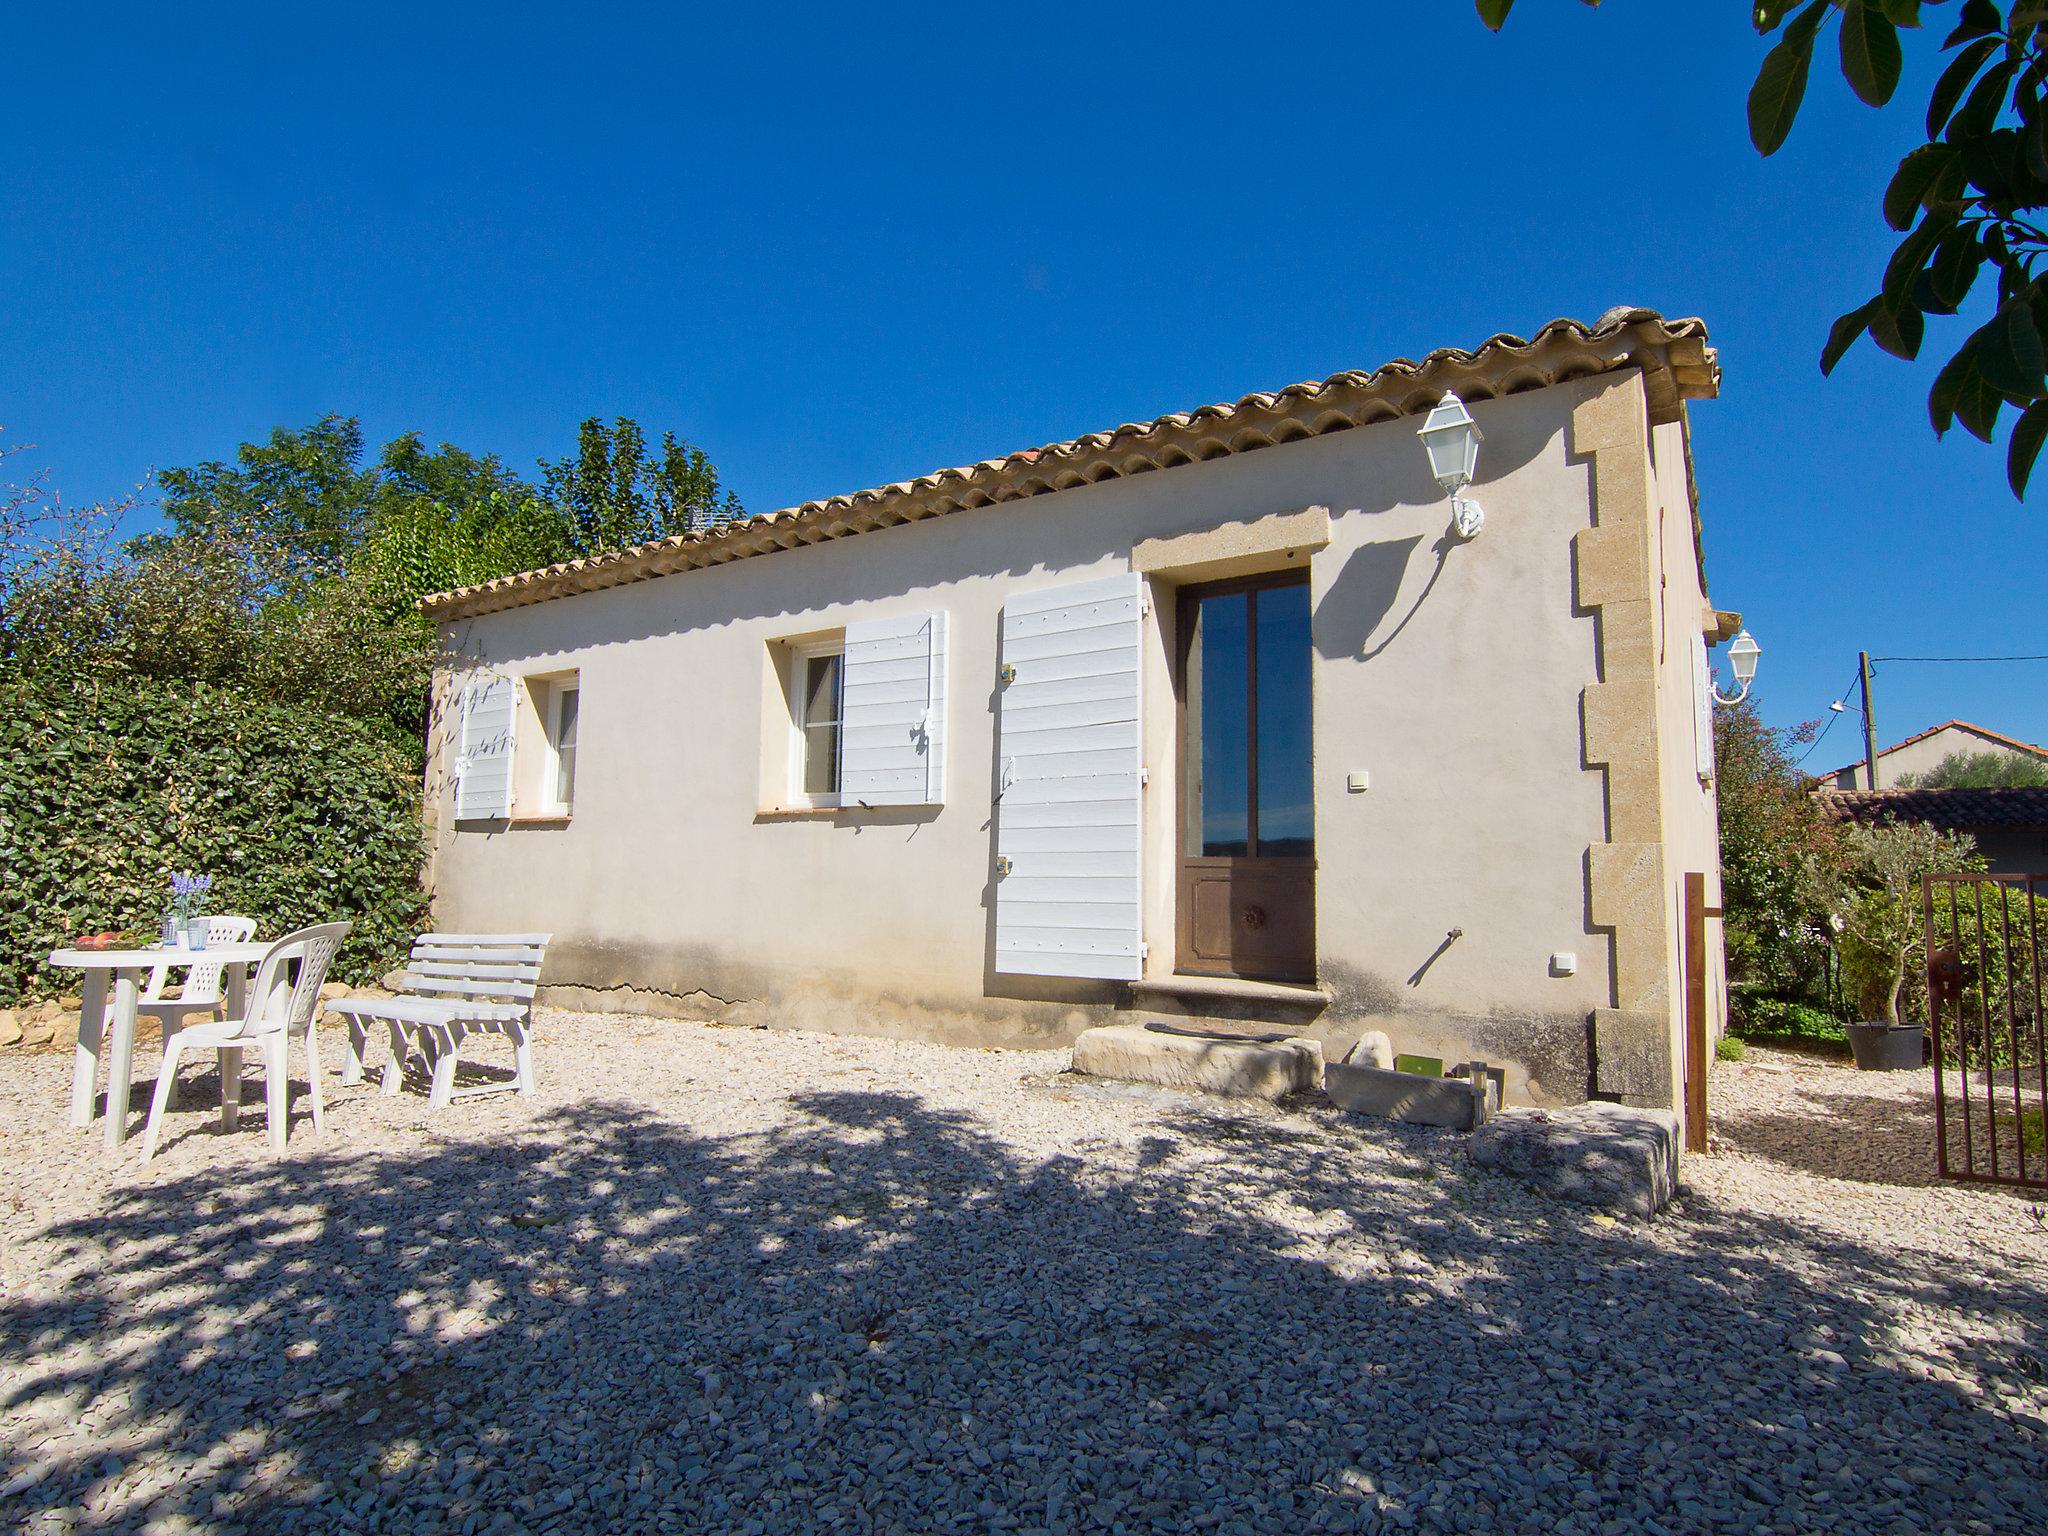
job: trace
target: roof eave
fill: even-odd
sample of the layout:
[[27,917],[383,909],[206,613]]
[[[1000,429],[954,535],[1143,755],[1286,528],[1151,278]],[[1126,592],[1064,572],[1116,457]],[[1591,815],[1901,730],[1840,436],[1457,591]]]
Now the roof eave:
[[1497,398],[1634,367],[1641,369],[1652,422],[1682,421],[1685,401],[1717,394],[1720,368],[1702,320],[1664,318],[1649,309],[1617,309],[1590,326],[1571,320],[1554,320],[1528,339],[1498,334],[1471,351],[1443,348],[1416,362],[1398,359],[1368,373],[1352,372],[1102,432],[981,463],[747,518],[732,524],[424,597],[417,606],[435,621],[452,621],[919,520],[1256,450],[1423,412],[1448,389],[1471,401]]

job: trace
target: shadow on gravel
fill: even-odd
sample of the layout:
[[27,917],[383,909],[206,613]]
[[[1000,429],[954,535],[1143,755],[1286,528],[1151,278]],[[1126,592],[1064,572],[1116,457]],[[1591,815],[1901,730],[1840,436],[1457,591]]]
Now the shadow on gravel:
[[[14,1529],[63,1509],[91,1529],[236,1530],[1382,1530],[1698,1530],[1714,1524],[1884,1530],[1908,1503],[1930,1524],[2012,1529],[2038,1484],[2043,1445],[1997,1409],[2048,1353],[2048,1275],[2014,1268],[1962,1273],[1691,1202],[1651,1243],[1641,1230],[1526,1201],[1422,1133],[1393,1133],[1391,1159],[1344,1155],[1364,1132],[1331,1114],[1317,1134],[1191,1110],[1178,1146],[1155,1139],[1134,1176],[1068,1156],[1024,1164],[969,1116],[931,1108],[909,1091],[804,1094],[773,1134],[705,1139],[626,1104],[586,1103],[536,1116],[514,1140],[426,1138],[412,1159],[296,1142],[288,1161],[224,1155],[197,1173],[115,1189],[99,1214],[54,1232],[81,1279],[56,1305],[0,1300],[0,1516]],[[1950,1359],[1988,1395],[1900,1372],[1888,1347],[1928,1304],[1974,1310],[2000,1348]],[[136,1454],[184,1471],[168,1488],[131,1494],[99,1454],[46,1464],[30,1409],[143,1436]]]

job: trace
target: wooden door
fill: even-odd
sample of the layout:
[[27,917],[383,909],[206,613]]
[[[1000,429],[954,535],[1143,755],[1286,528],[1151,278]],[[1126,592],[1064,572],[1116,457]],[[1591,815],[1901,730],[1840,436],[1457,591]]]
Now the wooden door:
[[1183,589],[1179,605],[1180,831],[1177,890],[1177,968],[1184,973],[1307,981],[1315,975],[1310,594],[1305,571]]

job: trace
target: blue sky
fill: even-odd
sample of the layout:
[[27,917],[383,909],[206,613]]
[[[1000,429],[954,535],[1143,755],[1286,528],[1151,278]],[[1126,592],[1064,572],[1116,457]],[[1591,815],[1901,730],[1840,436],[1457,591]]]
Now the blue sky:
[[[1256,13],[1239,8],[780,9],[756,23],[735,9],[354,6],[302,20],[274,8],[33,8],[10,24],[9,179],[0,207],[0,422],[73,502],[118,494],[158,467],[230,455],[236,442],[331,411],[359,414],[373,442],[411,428],[521,466],[565,450],[583,416],[628,414],[705,446],[750,509],[766,509],[1420,351],[1634,302],[1707,319],[1725,369],[1723,397],[1693,409],[1713,597],[1742,611],[1766,650],[1759,697],[1775,722],[1814,718],[1850,683],[1859,646],[1886,655],[2048,652],[2048,484],[2028,512],[2004,490],[2002,451],[1929,431],[1923,400],[1934,364],[1902,365],[1864,344],[1825,382],[1815,363],[1829,321],[1872,289],[1890,246],[1877,195],[1914,133],[1931,70],[1917,60],[1892,110],[1872,113],[1821,72],[1789,148],[1765,162],[1747,146],[1741,103],[1761,52],[1740,8],[1525,0],[1504,35],[1487,35],[1461,2]],[[2048,666],[1889,665],[1879,674],[1879,732],[1887,741],[1951,715],[2048,742]],[[1808,762],[1817,769],[1858,755],[1850,716]]]

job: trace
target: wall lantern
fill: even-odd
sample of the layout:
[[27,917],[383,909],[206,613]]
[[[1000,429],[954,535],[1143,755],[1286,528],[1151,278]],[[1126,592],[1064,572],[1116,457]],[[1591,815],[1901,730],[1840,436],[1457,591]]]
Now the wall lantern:
[[1733,697],[1722,696],[1717,686],[1712,690],[1716,701],[1729,706],[1742,702],[1750,690],[1762,649],[1747,630],[1743,628],[1728,646],[1727,657],[1740,689]]
[[1461,399],[1454,393],[1447,391],[1426,418],[1418,433],[1428,455],[1433,476],[1452,499],[1453,525],[1459,538],[1474,538],[1483,528],[1484,514],[1478,503],[1459,494],[1471,483],[1475,473],[1477,450],[1483,435]]

